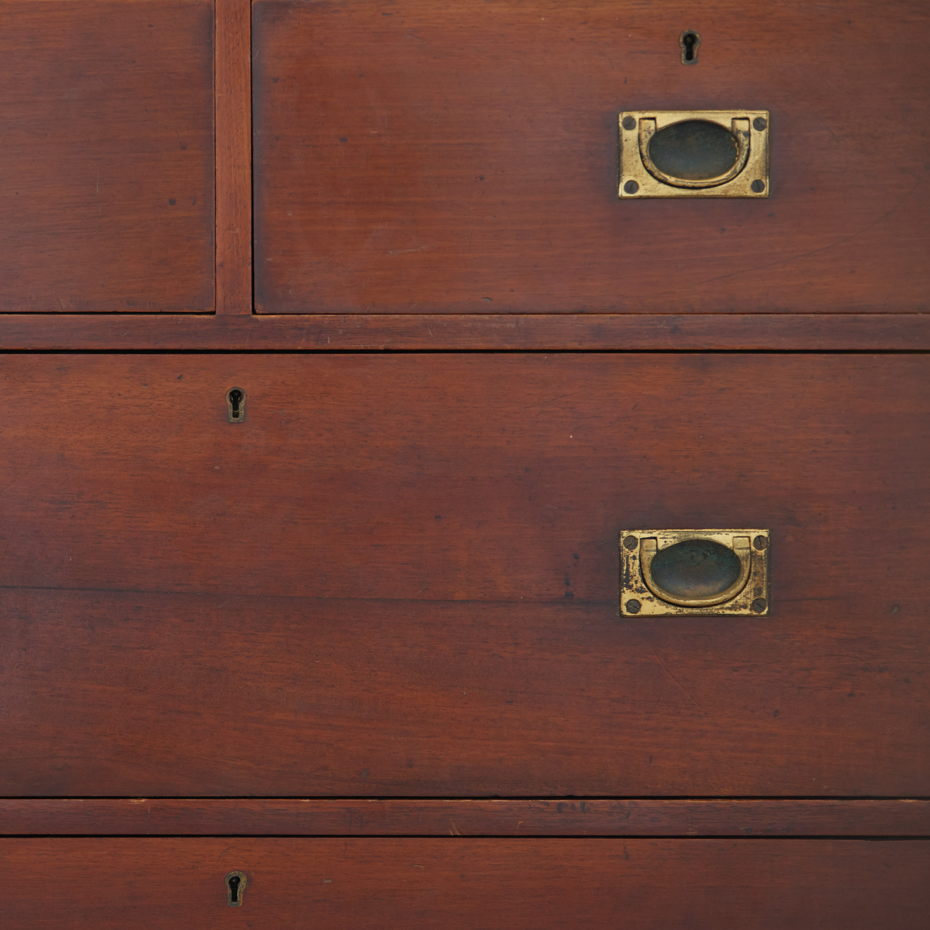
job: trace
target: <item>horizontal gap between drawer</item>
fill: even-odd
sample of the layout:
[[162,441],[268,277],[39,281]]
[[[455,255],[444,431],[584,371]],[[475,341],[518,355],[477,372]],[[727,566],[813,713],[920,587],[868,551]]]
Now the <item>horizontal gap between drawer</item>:
[[911,347],[907,348],[884,347],[868,348],[717,348],[713,347],[609,348],[596,347],[546,348],[464,348],[454,347],[414,348],[393,347],[333,348],[306,347],[302,348],[253,348],[181,347],[157,348],[110,346],[39,347],[20,348],[0,345],[0,355],[65,355],[84,356],[107,355],[177,356],[352,356],[393,356],[478,355],[482,356],[625,355],[679,355],[826,356],[922,356],[930,354],[930,348]]
[[814,837],[930,837],[930,801],[911,799],[672,799],[417,799],[155,799],[9,799],[0,800],[0,834],[8,836],[282,836],[325,837],[374,836],[413,837],[684,837],[795,838]]
[[857,313],[657,314],[324,314],[0,314],[0,348],[7,350],[44,351],[104,350],[109,351],[284,351],[319,352],[556,351],[865,351],[930,351],[930,313]]
[[[930,835],[878,835],[874,834],[848,835],[811,834],[790,836],[748,836],[717,833],[711,834],[628,834],[603,835],[563,834],[520,836],[508,834],[475,834],[464,836],[448,836],[449,840],[487,840],[502,839],[532,841],[539,840],[555,841],[584,839],[592,841],[617,840],[714,840],[727,839],[737,841],[783,841],[808,842],[812,841],[923,842],[930,840]],[[71,840],[92,839],[96,840],[137,839],[192,839],[215,838],[242,839],[314,839],[322,840],[357,839],[384,840],[409,839],[443,839],[435,834],[327,834],[323,835],[295,834],[194,833],[152,834],[127,833],[85,834],[6,834],[0,833],[0,844],[5,840]]]
[[930,796],[774,795],[525,795],[516,796],[482,795],[461,796],[361,795],[317,796],[308,798],[296,795],[205,795],[201,796],[151,795],[50,796],[46,795],[2,795],[0,801],[85,802],[91,803],[111,801],[132,802],[158,801],[180,803],[193,803],[211,801],[234,802],[314,803],[329,804],[362,802],[376,804],[463,803],[501,804],[538,803],[552,804],[582,802],[660,802],[731,803],[735,802],[790,803],[800,801],[815,803],[930,803]]

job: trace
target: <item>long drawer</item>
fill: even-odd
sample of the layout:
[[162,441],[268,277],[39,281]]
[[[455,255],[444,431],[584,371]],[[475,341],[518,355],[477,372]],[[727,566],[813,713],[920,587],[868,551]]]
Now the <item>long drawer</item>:
[[[0,448],[0,669],[2,673],[0,792],[7,796],[744,796],[924,796],[928,794],[928,488],[926,418],[930,412],[929,363],[924,356],[554,355],[286,355],[6,356],[0,369],[5,401]],[[771,533],[771,610],[767,616],[619,617],[618,538],[624,528],[766,527]],[[230,421],[233,388],[239,391],[238,420]]]
[[[770,930],[807,926],[825,930],[869,930],[881,926],[904,930],[924,928],[930,897],[925,879],[930,860],[928,842],[709,840],[258,839],[34,839],[0,840],[4,879],[3,917],[10,929],[53,930],[78,927],[160,929],[166,926],[208,928],[246,927],[273,930],[283,927],[371,928],[442,927],[454,930],[532,930],[564,928],[655,930],[666,927],[735,927]],[[239,877],[233,905],[226,877]]]

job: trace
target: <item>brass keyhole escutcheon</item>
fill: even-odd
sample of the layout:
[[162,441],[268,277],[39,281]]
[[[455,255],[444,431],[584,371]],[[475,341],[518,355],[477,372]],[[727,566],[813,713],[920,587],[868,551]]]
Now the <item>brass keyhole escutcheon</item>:
[[228,408],[227,415],[230,423],[242,423],[245,417],[246,393],[240,388],[234,387],[227,392],[226,399]]
[[681,59],[683,64],[689,65],[693,65],[697,64],[698,56],[698,52],[701,42],[701,38],[699,34],[692,30],[687,30],[681,34],[679,41],[681,52]]
[[244,893],[248,883],[248,879],[245,873],[239,870],[228,873],[225,879],[227,891],[227,903],[231,906],[242,906]]

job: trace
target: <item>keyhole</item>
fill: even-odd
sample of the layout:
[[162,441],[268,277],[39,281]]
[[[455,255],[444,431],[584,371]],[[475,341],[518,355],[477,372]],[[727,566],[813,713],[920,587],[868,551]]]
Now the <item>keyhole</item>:
[[245,889],[248,883],[247,878],[244,873],[237,871],[228,874],[226,878],[227,892],[227,901],[230,906],[241,906]]
[[692,65],[697,63],[697,52],[701,42],[700,35],[692,30],[689,30],[682,33],[680,37],[680,44],[682,51],[682,63]]
[[694,35],[690,33],[686,33],[682,38],[685,54],[684,52],[685,61],[694,61],[694,53],[695,39]]
[[245,417],[245,408],[246,396],[244,390],[237,388],[232,388],[227,392],[228,414],[229,423],[241,423]]

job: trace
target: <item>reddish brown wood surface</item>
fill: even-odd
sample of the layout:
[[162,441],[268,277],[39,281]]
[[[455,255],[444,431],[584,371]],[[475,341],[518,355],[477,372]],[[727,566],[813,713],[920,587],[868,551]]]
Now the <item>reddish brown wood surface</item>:
[[[0,448],[0,597],[3,746],[0,791],[4,796],[754,796],[928,796],[928,500],[929,363],[923,356],[579,356],[6,356],[0,369],[5,401]],[[770,527],[774,542],[771,618],[620,620],[617,616],[617,537],[624,526]],[[227,423],[225,393],[236,385],[248,396],[245,423]]]
[[[872,930],[876,927],[923,930],[930,901],[930,844],[925,842],[702,840],[261,839],[9,839],[0,841],[4,883],[3,921],[7,927],[52,930],[77,927],[200,930],[231,927],[277,928],[303,926],[381,930],[414,926],[498,930],[559,930],[571,926],[595,930],[681,928],[749,927],[758,930],[816,927],[820,930]],[[224,877],[235,869],[248,877],[240,908],[228,906]]]
[[83,799],[0,799],[0,835],[220,835],[341,836],[744,836],[773,837],[833,836],[930,836],[930,800],[692,799],[441,800],[359,799]]
[[124,2],[55,0],[48,2],[0,2],[0,260],[0,312],[169,312],[213,309],[214,272],[212,3],[201,0]]
[[252,309],[251,144],[250,72],[251,60],[250,33],[251,12],[249,0],[215,0],[216,12],[216,179],[217,201],[216,234],[216,314],[250,314]]
[[[926,311],[930,294],[928,171],[928,7],[913,0],[877,4],[864,0],[828,5],[732,0],[683,10],[678,4],[649,2],[510,2],[407,0],[386,6],[376,0],[307,4],[283,0],[258,0],[253,6],[255,169],[256,307],[274,313],[735,312]],[[771,110],[772,197],[762,200],[617,201],[617,114],[621,109],[669,109],[761,108]],[[679,35],[690,28],[703,37],[696,67],[681,65]]]
[[682,315],[646,314],[565,315],[548,314],[462,315],[284,315],[278,316],[140,315],[113,317],[102,315],[0,315],[0,349],[101,349],[105,350],[218,349],[242,351],[276,349],[312,352],[342,350],[635,350],[906,350],[930,350],[930,314],[702,314]]

